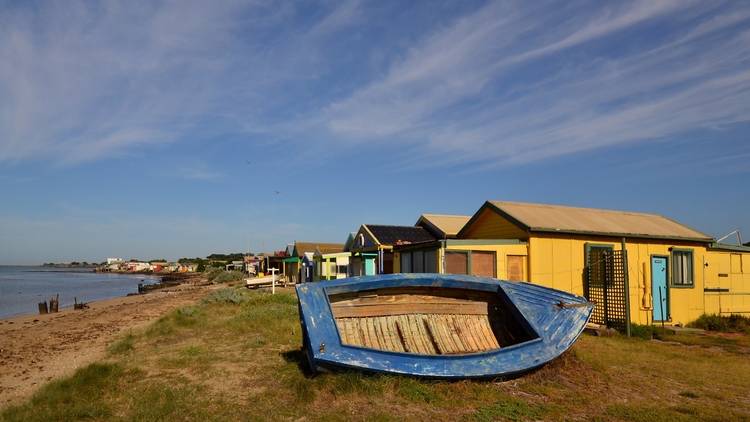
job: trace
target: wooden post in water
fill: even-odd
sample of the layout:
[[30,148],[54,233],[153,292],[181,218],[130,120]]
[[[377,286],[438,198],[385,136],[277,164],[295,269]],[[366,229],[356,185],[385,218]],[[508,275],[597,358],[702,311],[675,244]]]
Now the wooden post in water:
[[43,302],[39,302],[38,304],[39,314],[47,314],[48,312],[47,302],[45,301]]
[[57,294],[55,298],[51,298],[49,302],[49,313],[57,313],[59,310],[59,294]]

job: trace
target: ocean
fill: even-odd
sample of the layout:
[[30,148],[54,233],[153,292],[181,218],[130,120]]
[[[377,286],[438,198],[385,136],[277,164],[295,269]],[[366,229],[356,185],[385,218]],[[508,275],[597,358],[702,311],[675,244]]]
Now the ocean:
[[0,266],[0,318],[5,318],[17,315],[38,313],[38,303],[47,300],[59,294],[59,304],[60,308],[72,306],[76,297],[80,303],[123,296],[137,292],[137,287],[139,283],[149,284],[158,282],[161,277],[136,274],[125,274],[95,273],[90,270],[24,266]]

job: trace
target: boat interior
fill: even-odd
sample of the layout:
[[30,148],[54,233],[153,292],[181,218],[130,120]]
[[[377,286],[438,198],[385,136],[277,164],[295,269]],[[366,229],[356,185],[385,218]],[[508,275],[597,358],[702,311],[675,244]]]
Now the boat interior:
[[457,355],[489,352],[534,339],[538,336],[500,288],[496,293],[462,289],[427,287],[401,287],[333,294],[328,297],[342,343],[346,345],[387,351],[425,355]]

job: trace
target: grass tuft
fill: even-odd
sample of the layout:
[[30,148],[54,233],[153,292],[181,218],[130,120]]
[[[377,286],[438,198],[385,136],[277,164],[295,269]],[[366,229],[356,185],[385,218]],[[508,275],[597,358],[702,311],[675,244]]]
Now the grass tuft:
[[113,415],[111,403],[104,399],[105,395],[117,389],[118,382],[124,371],[120,365],[108,363],[94,363],[78,370],[70,377],[49,383],[40,390],[24,405],[9,407],[0,414],[0,420],[7,421],[37,421],[88,419],[106,419]]
[[474,420],[479,421],[489,421],[506,420],[515,421],[534,420],[542,418],[546,412],[546,406],[542,405],[532,404],[513,398],[506,398],[490,405],[481,407],[474,413]]
[[131,332],[122,338],[112,343],[108,348],[108,352],[113,355],[118,355],[127,353],[134,349],[135,337]]
[[632,403],[632,404],[618,404],[607,407],[606,415],[622,420],[626,420],[638,422],[667,422],[690,421],[694,420],[695,413],[686,414],[673,408],[662,407],[651,404]]
[[434,383],[427,381],[421,381],[413,378],[401,377],[398,381],[398,394],[403,397],[412,402],[433,403],[438,402],[440,398],[436,391],[435,392]]
[[680,396],[688,398],[695,399],[699,398],[699,395],[693,392],[689,391],[684,391],[679,393]]

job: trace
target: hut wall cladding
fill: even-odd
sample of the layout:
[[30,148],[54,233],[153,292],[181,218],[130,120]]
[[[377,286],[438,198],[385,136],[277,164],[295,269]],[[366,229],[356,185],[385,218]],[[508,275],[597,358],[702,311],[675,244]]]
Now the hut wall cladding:
[[[703,266],[705,274],[705,307],[707,313],[724,314],[739,314],[750,315],[750,252],[739,252],[712,250],[708,250],[705,257],[706,261]],[[696,266],[696,271],[701,267]]]
[[[668,256],[668,313],[672,323],[685,324],[694,320],[704,313],[723,313],[730,308],[736,313],[750,313],[750,280],[737,282],[731,292],[719,293],[703,292],[705,288],[722,282],[713,269],[732,266],[729,254],[724,258],[717,253],[708,251],[705,245],[695,242],[643,239],[626,239],[626,247],[628,254],[628,268],[631,321],[640,324],[651,324],[653,319],[652,299],[651,256]],[[549,235],[542,236],[534,235],[529,240],[529,278],[533,283],[580,295],[584,295],[586,243],[611,246],[615,250],[621,250],[621,238],[593,236]],[[693,285],[675,287],[672,282],[672,252],[673,248],[690,250],[693,254]]]
[[485,208],[478,216],[474,223],[465,232],[461,234],[460,238],[467,239],[527,239],[529,235],[525,230],[520,228],[514,224],[500,216],[489,208]]

